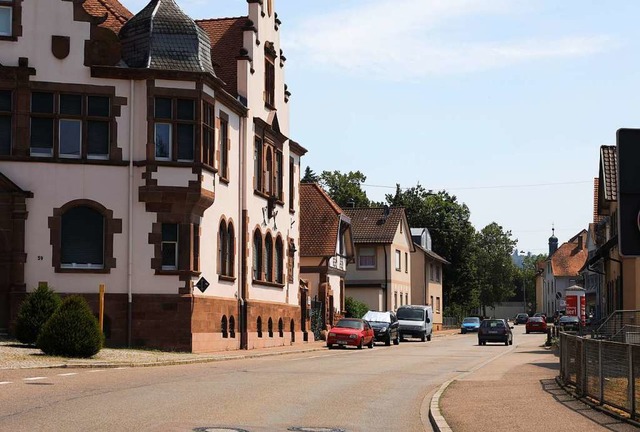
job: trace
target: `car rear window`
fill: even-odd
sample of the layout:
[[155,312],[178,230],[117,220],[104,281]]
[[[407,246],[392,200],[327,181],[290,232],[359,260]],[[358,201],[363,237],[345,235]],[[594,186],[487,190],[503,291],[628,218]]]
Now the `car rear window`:
[[499,320],[486,320],[481,323],[482,328],[483,327],[497,328],[501,328],[505,327],[504,322],[505,321]]
[[528,321],[533,322],[541,322],[544,320],[540,317],[532,317],[528,319],[530,320]]

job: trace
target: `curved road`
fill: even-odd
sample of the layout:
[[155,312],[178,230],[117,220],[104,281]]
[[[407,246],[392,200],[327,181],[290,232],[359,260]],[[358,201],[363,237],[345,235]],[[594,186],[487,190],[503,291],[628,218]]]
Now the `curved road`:
[[[190,431],[208,427],[236,428],[248,431],[285,431],[291,428],[333,428],[348,431],[418,431],[431,430],[428,419],[429,399],[441,384],[517,346],[523,325],[515,328],[514,346],[494,345],[478,346],[476,334],[437,337],[426,343],[411,340],[389,348],[378,344],[372,349],[345,349],[194,365],[147,368],[99,369],[49,369],[0,371],[0,431],[89,431],[98,430],[121,431]],[[539,338],[542,345],[545,335],[526,335]]]

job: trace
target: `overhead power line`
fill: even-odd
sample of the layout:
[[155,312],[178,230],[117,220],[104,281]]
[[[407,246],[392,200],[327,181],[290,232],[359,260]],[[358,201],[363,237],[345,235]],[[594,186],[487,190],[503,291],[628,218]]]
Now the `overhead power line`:
[[[428,190],[468,190],[491,189],[500,189],[513,188],[515,189],[522,188],[568,185],[585,184],[593,184],[593,180],[588,180],[586,181],[556,182],[552,183],[521,184],[517,185],[505,185],[483,186],[457,187],[433,188]],[[366,187],[392,189],[396,189],[396,186],[382,185],[376,185],[363,183],[361,186]],[[415,186],[410,187],[400,187],[401,190],[408,190]]]

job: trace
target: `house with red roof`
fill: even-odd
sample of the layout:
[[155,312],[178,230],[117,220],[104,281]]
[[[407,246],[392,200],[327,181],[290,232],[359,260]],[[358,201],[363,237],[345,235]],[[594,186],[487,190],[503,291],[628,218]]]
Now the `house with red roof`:
[[[245,16],[194,21],[180,7],[180,0],[151,0],[139,11],[129,11],[117,0],[13,0],[0,3],[0,329],[12,330],[19,306],[26,294],[42,283],[63,294],[81,294],[97,310],[99,284],[106,284],[104,331],[108,345],[127,345],[200,352],[304,343],[304,286],[300,284],[300,206],[299,193],[300,159],[307,151],[290,137],[290,94],[285,83],[286,60],[280,41],[280,23],[272,1],[247,0]],[[217,14],[214,1],[206,5],[213,17]]]
[[375,208],[345,208],[344,212],[350,218],[356,250],[355,262],[348,265],[346,279],[346,295],[364,303],[372,310],[384,311],[395,310],[402,305],[411,304],[411,254],[415,249],[404,208],[383,206]]
[[345,213],[317,183],[301,183],[300,191],[300,273],[308,288],[308,297],[318,309],[321,317],[321,327],[333,326],[336,320],[345,314],[345,280],[348,264],[354,262],[355,250],[352,233],[351,220]]

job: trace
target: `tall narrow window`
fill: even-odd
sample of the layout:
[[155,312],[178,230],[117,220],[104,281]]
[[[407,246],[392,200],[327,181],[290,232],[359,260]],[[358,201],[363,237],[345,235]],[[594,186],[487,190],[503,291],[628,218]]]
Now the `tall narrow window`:
[[92,159],[108,159],[109,155],[110,131],[110,117],[111,113],[110,106],[110,98],[102,96],[89,96],[87,99],[87,158]]
[[82,134],[82,97],[79,95],[61,94],[59,100],[59,111],[60,115],[59,124],[59,153],[60,157],[71,158],[80,158]]
[[162,270],[177,270],[178,266],[178,224],[162,224],[162,241],[161,245],[162,253]]
[[12,92],[7,90],[0,90],[0,155],[10,155],[12,146]]
[[401,253],[399,250],[395,250],[395,270],[397,271],[401,271]]
[[155,101],[155,158],[158,160],[171,160],[172,140],[172,125],[170,121],[172,118],[172,106],[171,99],[165,98],[156,98]]
[[284,265],[283,246],[283,242],[281,237],[277,237],[276,241],[275,252],[275,264],[276,268],[275,281],[280,284],[284,283],[283,272]]
[[228,132],[228,121],[222,117],[220,120],[220,177],[229,180],[229,150],[230,144]]
[[219,228],[218,245],[218,254],[219,258],[218,262],[219,266],[218,269],[218,273],[222,275],[226,275],[227,267],[227,248],[228,244],[227,237],[227,228],[226,223],[223,219],[220,224]]
[[409,266],[408,261],[408,254],[409,253],[405,252],[405,273],[408,273]]
[[14,0],[0,0],[0,36],[12,36],[13,10],[14,4]]
[[54,130],[55,113],[54,106],[54,94],[43,92],[33,92],[31,98],[31,116],[30,151],[32,156],[53,156]]
[[195,128],[195,102],[192,100],[188,100],[178,99],[177,102],[177,158],[178,161],[194,161]]
[[226,272],[226,276],[234,276],[235,247],[235,241],[233,224],[229,222],[227,230],[227,246],[226,248],[227,252],[227,256],[226,265],[227,263]]
[[77,268],[96,269],[103,268],[104,264],[104,248],[105,226],[104,216],[99,212],[89,207],[75,207],[66,211],[61,218],[61,231],[60,235],[61,243],[61,258],[60,262],[62,268]]
[[265,278],[267,282],[273,282],[273,241],[271,235],[267,234],[265,242]]
[[276,151],[275,155],[276,157],[274,182],[275,184],[275,191],[274,195],[278,200],[282,201],[283,197],[283,174],[282,169],[283,165],[283,157],[282,152]]
[[262,172],[263,162],[262,160],[263,148],[262,140],[256,136],[254,146],[254,189],[258,191],[262,191],[262,180],[263,176]]
[[264,190],[268,195],[272,195],[273,191],[272,188],[273,180],[272,176],[273,162],[271,147],[267,147],[266,154],[265,162],[264,181]]
[[254,231],[253,244],[253,280],[262,280],[262,238],[259,230]]
[[275,72],[274,59],[267,57],[265,59],[265,86],[264,97],[265,105],[270,107],[274,107],[275,101]]
[[214,143],[215,135],[215,118],[213,105],[203,102],[202,125],[202,140],[203,144],[202,151],[202,162],[212,167],[214,166],[215,156],[215,147]]

